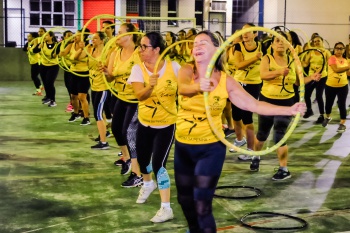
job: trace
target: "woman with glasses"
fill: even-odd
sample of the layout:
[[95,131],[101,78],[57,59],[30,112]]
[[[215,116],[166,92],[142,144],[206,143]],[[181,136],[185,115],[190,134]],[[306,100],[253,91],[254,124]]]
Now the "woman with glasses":
[[329,58],[328,63],[328,76],[325,87],[326,103],[325,108],[326,116],[322,124],[325,128],[332,119],[330,116],[332,111],[332,109],[334,102],[336,96],[337,98],[337,105],[339,110],[340,116],[340,123],[337,132],[341,133],[345,132],[346,128],[345,124],[346,120],[347,111],[346,110],[346,101],[348,93],[348,84],[347,75],[350,75],[350,65],[345,56],[345,45],[341,42],[337,42],[334,47],[333,55]]
[[[115,139],[122,152],[122,159],[115,162],[115,165],[121,166],[121,174],[124,175],[130,174],[127,180],[121,184],[122,187],[137,187],[142,185],[142,179],[137,160],[137,155],[135,147],[135,142],[137,127],[137,98],[131,85],[127,83],[133,66],[141,63],[138,46],[138,34],[130,34],[118,38],[116,42],[117,44],[117,49],[112,52],[109,60],[108,67],[104,69],[106,77],[108,82],[113,82],[114,88],[118,95],[118,97],[114,96],[111,98],[116,98],[112,119],[112,131],[115,137]],[[128,32],[138,32],[137,28],[132,23],[124,23],[119,26],[118,35],[121,35]]]
[[[132,84],[136,95],[139,101],[138,112],[138,118],[139,122],[136,140],[136,149],[138,156],[138,160],[143,177],[144,183],[139,193],[136,203],[140,204],[146,202],[150,194],[158,187],[161,199],[161,207],[151,221],[155,223],[168,221],[173,218],[173,212],[170,203],[170,179],[166,167],[167,161],[174,137],[177,112],[177,107],[176,103],[177,95],[177,76],[180,66],[176,61],[162,60],[156,68],[156,63],[159,57],[165,49],[165,42],[160,34],[156,32],[150,32],[141,38],[140,54],[143,64],[134,65],[128,82]],[[152,178],[152,170],[156,179],[155,183]]]
[[321,124],[324,120],[324,114],[325,110],[323,96],[325,85],[327,78],[327,61],[331,55],[329,51],[324,48],[323,43],[323,38],[317,34],[312,40],[314,47],[320,51],[312,50],[308,52],[305,58],[302,63],[305,68],[309,66],[308,73],[309,77],[316,72],[322,71],[322,77],[320,81],[316,82],[312,82],[308,83],[305,87],[305,97],[304,97],[307,108],[307,111],[303,117],[304,118],[308,118],[314,114],[312,109],[311,96],[314,89],[316,89],[316,98],[319,109],[320,115],[314,124]]

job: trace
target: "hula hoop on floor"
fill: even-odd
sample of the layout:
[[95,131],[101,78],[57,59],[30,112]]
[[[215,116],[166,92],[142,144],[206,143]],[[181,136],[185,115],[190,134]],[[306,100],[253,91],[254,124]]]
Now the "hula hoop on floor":
[[249,199],[256,198],[260,196],[262,192],[260,189],[250,186],[218,186],[217,185],[216,190],[227,189],[245,189],[250,190],[255,192],[255,195],[245,196],[229,196],[217,194],[214,193],[214,197],[220,198],[231,199]]
[[[208,66],[206,71],[205,78],[210,79],[211,74],[213,70],[215,63],[218,58],[225,49],[233,40],[247,32],[256,31],[262,31],[270,33],[284,41],[288,46],[292,54],[295,61],[296,71],[298,76],[300,80],[300,99],[303,100],[305,87],[304,82],[304,78],[301,63],[299,59],[298,55],[292,45],[282,36],[273,30],[262,27],[250,27],[241,30],[235,33],[226,40],[217,50],[213,56]],[[227,146],[239,152],[247,155],[256,156],[264,155],[269,153],[275,150],[281,146],[289,137],[295,129],[300,118],[300,113],[296,114],[296,115],[284,137],[277,143],[273,146],[264,150],[260,151],[253,151],[245,150],[241,148],[235,146],[225,139],[218,131],[223,129],[217,129],[213,122],[209,106],[209,100],[208,102],[209,93],[204,91],[204,97],[206,113],[208,121],[212,130],[219,140]]]
[[[305,220],[298,217],[293,216],[286,214],[279,213],[273,212],[266,212],[262,211],[264,212],[252,212],[245,215],[240,219],[240,223],[241,222],[243,226],[254,229],[267,230],[298,230],[306,228],[308,225],[308,224]],[[245,222],[248,217],[252,216],[255,215],[271,215],[271,217],[274,217],[279,216],[294,220],[302,225],[299,226],[293,227],[261,227],[252,225]]]
[[[158,58],[155,64],[153,75],[154,74],[156,75],[158,72],[158,67],[160,63],[163,59],[169,50],[179,44],[189,42],[193,42],[193,40],[181,40],[183,41],[179,41],[175,42],[166,48]],[[169,113],[173,115],[177,115],[177,111],[173,112],[168,109],[168,106],[164,105],[164,101],[162,101],[162,99],[159,95],[159,87],[158,89],[156,85],[154,89],[154,90],[159,100],[160,105]]]
[[[136,34],[143,35],[145,34],[141,32],[128,32],[118,35],[107,42],[102,51],[100,62],[103,64],[105,64],[107,59],[108,54],[108,50],[107,50],[110,46],[110,44],[115,43],[115,41],[124,36],[132,35]],[[117,90],[115,90],[107,80],[107,79],[104,73],[103,74],[103,79],[108,88],[114,96],[123,101],[130,103],[137,103],[140,101],[136,100],[129,100],[122,97],[118,94]],[[106,65],[108,65],[107,63]]]

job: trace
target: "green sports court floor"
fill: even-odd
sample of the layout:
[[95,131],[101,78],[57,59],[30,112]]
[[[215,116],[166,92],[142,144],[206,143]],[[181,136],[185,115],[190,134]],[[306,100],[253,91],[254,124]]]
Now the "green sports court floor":
[[[149,221],[160,207],[159,192],[154,192],[145,204],[135,204],[139,188],[124,189],[119,186],[128,177],[120,175],[120,168],[113,165],[119,151],[114,138],[108,138],[112,148],[105,151],[91,150],[90,146],[95,143],[91,139],[97,136],[97,128],[93,118],[91,126],[80,126],[79,122],[68,123],[69,113],[64,112],[68,97],[62,81],[56,82],[58,107],[50,108],[41,104],[41,97],[31,95],[34,90],[32,82],[0,82],[0,232],[38,232],[42,233],[53,232],[133,232],[186,232],[186,223],[177,201],[173,175],[173,149],[168,162],[168,168],[172,182],[172,190],[171,201],[175,217],[172,221],[160,224],[154,224]],[[237,154],[228,152],[219,185],[229,186],[234,185],[251,186],[262,190],[261,197],[244,200],[214,199],[213,206],[219,232],[284,232],[280,230],[270,231],[253,230],[243,227],[240,222],[241,217],[251,212],[259,211],[276,212],[299,217],[307,221],[310,226],[301,232],[343,232],[350,231],[350,173],[349,165],[350,141],[350,130],[342,134],[336,132],[339,115],[335,106],[332,121],[327,128],[311,123],[317,119],[317,114],[309,119],[301,121],[288,141],[290,148],[289,168],[293,178],[280,182],[273,182],[271,178],[278,163],[274,152],[262,158],[260,172],[255,173],[249,172],[249,163],[237,161]],[[282,227],[286,225],[287,219],[275,218],[271,220],[254,219],[250,222],[256,226],[263,226],[267,220],[271,227]],[[227,193],[231,195],[252,195],[243,188]],[[296,222],[287,224],[299,226]],[[314,112],[318,108],[313,104]],[[267,146],[272,146],[270,141]]]

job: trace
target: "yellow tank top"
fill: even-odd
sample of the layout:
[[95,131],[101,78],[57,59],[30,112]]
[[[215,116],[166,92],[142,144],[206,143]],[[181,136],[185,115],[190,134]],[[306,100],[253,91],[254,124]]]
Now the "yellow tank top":
[[32,64],[36,64],[39,63],[40,59],[40,54],[38,53],[33,53],[33,47],[32,49],[33,44],[32,43],[28,43],[28,46],[29,48],[27,52],[29,62],[32,66]]
[[[141,123],[145,125],[154,126],[162,126],[174,124],[176,121],[177,116],[173,114],[177,112],[176,100],[177,96],[177,79],[173,70],[171,61],[166,61],[166,65],[164,73],[158,80],[157,85],[148,99],[139,102],[138,111],[138,118]],[[146,69],[142,63],[140,66],[143,74],[144,80],[146,87],[149,82],[149,75]],[[166,107],[167,109],[163,108]]]
[[[293,85],[296,81],[296,75],[294,62],[291,63],[293,64],[289,64],[289,67],[290,71],[286,77],[282,76],[282,75],[271,80],[263,80],[263,85],[261,90],[261,94],[268,98],[273,99],[288,99],[294,96],[295,94],[293,87]],[[272,55],[268,54],[265,56],[268,56],[270,62],[269,63],[270,65],[269,70],[272,71],[284,68],[276,63],[276,62]],[[292,61],[292,57],[288,57],[290,62],[291,61]]]
[[113,66],[113,69],[112,74],[115,78],[115,79],[112,84],[117,92],[121,99],[133,100],[137,99],[134,93],[134,91],[131,85],[127,83],[127,81],[131,73],[131,71],[132,67],[136,64],[141,64],[141,58],[140,60],[138,49],[135,49],[133,53],[130,58],[129,58],[125,61],[121,61],[121,53],[122,49],[118,48]]
[[76,72],[85,72],[89,70],[87,62],[88,61],[88,57],[86,57],[80,60],[74,60],[74,57],[76,52],[75,47],[76,43],[74,42],[72,45],[70,52],[70,59],[69,59],[71,62],[70,70]]
[[57,46],[57,43],[53,44],[53,47],[50,49],[48,48],[47,43],[43,43],[43,46],[41,50],[42,58],[42,60],[41,64],[45,66],[51,66],[56,65],[58,64],[57,59],[52,57],[53,52],[54,53]]
[[[342,87],[346,85],[348,85],[348,83],[346,71],[339,73],[334,72],[332,68],[328,64],[328,77],[326,83],[327,86],[334,87]],[[336,63],[338,68],[345,67],[349,66],[348,65],[348,61],[344,58],[341,58],[339,61],[336,57]],[[333,54],[332,57],[334,56],[335,57]]]
[[[323,58],[321,54],[316,54],[315,50],[312,50],[310,55],[311,55],[310,61],[309,76],[310,76],[316,72],[317,71],[321,70],[323,62]],[[326,77],[327,75],[327,61],[325,61],[322,72],[321,77]],[[324,59],[327,59],[327,56],[325,52],[323,52]]]
[[108,88],[103,78],[103,75],[99,69],[98,63],[100,63],[95,59],[89,58],[88,60],[89,74],[89,78],[91,86],[91,90],[96,91],[103,91],[108,90]]
[[228,56],[227,57],[227,62],[225,64],[225,68],[227,72],[230,76],[234,77],[235,74],[237,69],[235,65],[234,64],[234,57],[232,52],[233,48],[232,46],[227,52]]
[[[246,84],[258,84],[262,82],[261,78],[260,77],[260,60],[259,60],[254,63],[250,65],[243,70],[236,70],[236,72],[234,77],[238,82]],[[259,42],[257,47],[254,51],[250,52],[245,49],[243,42],[239,42],[241,48],[241,52],[245,61],[251,58],[256,57],[257,53],[261,52],[261,45]]]
[[[183,143],[190,144],[203,144],[212,143],[220,141],[212,131],[207,118],[206,114],[203,94],[199,94],[192,97],[189,97],[181,95],[179,97],[179,109],[178,116],[176,124],[176,131],[175,136],[178,141]],[[226,81],[227,73],[221,72],[220,80],[217,86],[213,91],[209,93],[208,102],[209,100],[209,106],[215,127],[220,130],[222,126],[221,116],[224,108],[225,108],[228,96],[226,85]],[[224,133],[220,131],[220,132],[224,138]]]

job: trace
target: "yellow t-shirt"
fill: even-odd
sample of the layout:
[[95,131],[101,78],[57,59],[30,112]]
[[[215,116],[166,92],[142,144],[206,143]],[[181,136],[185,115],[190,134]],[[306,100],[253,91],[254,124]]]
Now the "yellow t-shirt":
[[[321,54],[316,54],[315,50],[312,50],[310,55],[311,55],[310,61],[309,76],[310,76],[316,72],[321,70],[323,62],[323,58]],[[323,52],[322,51],[325,61],[322,72],[321,77],[326,77],[327,75],[327,60],[326,60],[329,56],[327,53],[328,50],[327,50]]]
[[[241,83],[248,84],[258,84],[262,82],[261,78],[260,77],[260,60],[259,60],[254,63],[250,65],[243,70],[236,70],[235,77],[234,75],[235,80]],[[257,53],[261,52],[261,45],[259,42],[257,48],[253,51],[247,51],[244,46],[243,42],[239,42],[238,44],[240,45],[242,55],[244,60],[247,60],[253,57],[256,57]]]
[[139,54],[138,49],[135,49],[135,50],[131,56],[131,57],[124,61],[121,60],[121,53],[122,49],[118,48],[113,66],[113,69],[112,74],[115,78],[115,79],[112,84],[113,86],[114,84],[114,88],[118,93],[118,94],[122,99],[133,100],[137,99],[134,93],[134,91],[131,85],[127,83],[127,81],[131,73],[131,71],[132,67],[136,64],[141,64],[141,60]]
[[89,78],[91,86],[91,90],[96,91],[103,91],[108,90],[108,88],[104,80],[103,74],[99,69],[98,65],[99,63],[95,57],[95,59],[89,58],[88,60],[89,74]]
[[[41,64],[45,66],[53,66],[58,64],[57,59],[52,57],[52,54],[55,53],[55,50],[57,46],[57,43],[52,44],[48,45],[47,43],[43,43],[43,46],[41,50],[42,58]],[[52,48],[49,48],[50,47]]]
[[347,67],[348,65],[348,61],[344,58],[337,59],[333,54],[329,59],[328,64],[328,77],[326,83],[327,86],[334,87],[342,87],[346,85],[348,85],[348,83],[346,71],[339,73],[334,72],[330,65],[335,64],[336,64],[338,68]]
[[[157,84],[151,95],[148,99],[139,102],[138,111],[138,118],[140,122],[145,125],[152,126],[162,126],[174,124],[176,121],[177,115],[176,117],[177,109],[176,101],[177,95],[177,79],[173,70],[171,61],[166,61],[166,65],[165,70],[163,75],[158,79]],[[149,75],[144,65],[140,65],[143,75],[145,87],[149,84]]]
[[[263,85],[261,90],[261,94],[266,97],[272,99],[288,99],[294,96],[295,94],[293,87],[293,85],[296,81],[296,75],[294,62],[292,62],[288,67],[290,70],[287,76],[282,76],[282,75],[271,80],[263,80]],[[272,71],[284,68],[276,63],[276,62],[272,55],[268,54],[264,56],[268,56],[270,62],[269,63],[270,65],[269,70]],[[288,57],[290,62],[293,58],[289,57]]]
[[74,60],[74,57],[76,52],[75,47],[76,43],[74,42],[72,45],[70,52],[70,59],[71,63],[70,70],[74,72],[85,72],[89,70],[87,62],[88,61],[88,57],[86,57],[80,60]]
[[[177,141],[188,144],[203,144],[212,143],[220,141],[212,131],[208,121],[205,109],[204,99],[203,94],[199,94],[192,97],[182,96],[184,95],[179,95],[179,109],[178,116],[176,124],[176,131],[175,136]],[[217,86],[213,91],[209,93],[208,101],[211,114],[214,124],[217,129],[221,129],[222,125],[221,116],[224,108],[225,108],[228,96],[226,87],[226,83],[227,73],[221,72],[220,80]],[[224,137],[223,132],[221,132],[223,137]]]

